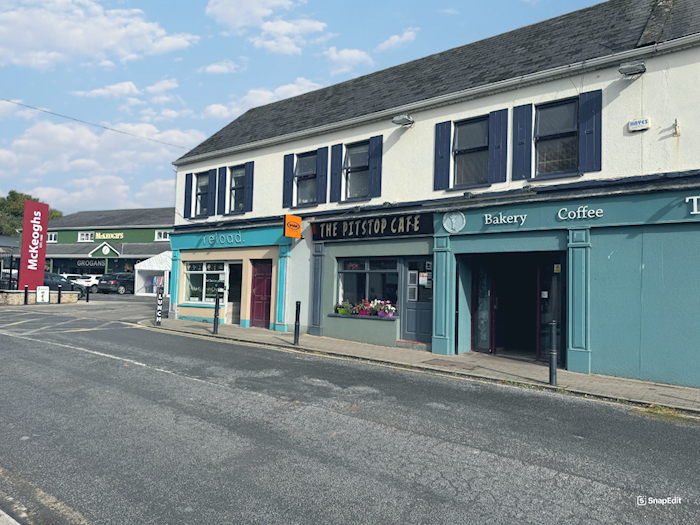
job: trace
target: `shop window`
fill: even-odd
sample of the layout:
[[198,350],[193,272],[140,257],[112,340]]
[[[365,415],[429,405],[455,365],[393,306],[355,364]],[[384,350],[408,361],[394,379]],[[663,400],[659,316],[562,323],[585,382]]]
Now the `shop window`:
[[487,115],[486,117],[456,123],[455,129],[453,153],[454,157],[454,175],[453,188],[468,185],[488,184],[489,146],[489,119]]
[[205,172],[196,175],[196,195],[195,216],[208,216],[209,184],[209,174]]
[[317,182],[316,177],[317,156],[315,152],[298,156],[294,175],[295,179],[296,201],[296,206],[303,205],[312,204],[316,203],[316,196],[317,192],[316,187]]
[[223,262],[187,262],[185,265],[185,279],[184,302],[215,302],[217,290],[224,287],[225,274]]
[[94,232],[79,232],[78,235],[78,242],[93,242],[94,240]]
[[155,241],[169,241],[169,237],[170,233],[168,231],[156,230],[155,233]]
[[349,301],[353,305],[365,299],[371,300],[378,299],[396,304],[398,300],[398,284],[399,280],[398,259],[394,258],[353,258],[351,259],[338,259],[338,294],[339,302]]
[[536,175],[551,175],[577,172],[579,164],[579,141],[578,132],[579,124],[578,99],[573,99],[540,106],[537,107],[535,136],[536,148]]
[[57,233],[55,232],[50,232],[48,233],[47,234],[47,243],[56,243],[57,241]]

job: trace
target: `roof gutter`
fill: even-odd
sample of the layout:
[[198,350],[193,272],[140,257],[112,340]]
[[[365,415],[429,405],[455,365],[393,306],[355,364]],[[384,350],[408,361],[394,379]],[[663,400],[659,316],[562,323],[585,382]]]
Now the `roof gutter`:
[[700,44],[700,32],[666,42],[660,43],[551,69],[468,89],[429,99],[334,123],[275,137],[176,160],[172,164],[176,166],[182,166],[218,157],[281,144],[321,134],[345,129],[382,120],[389,119],[399,113],[422,111],[446,105],[483,97],[505,91],[573,75],[617,65],[622,62],[664,54],[694,47]]

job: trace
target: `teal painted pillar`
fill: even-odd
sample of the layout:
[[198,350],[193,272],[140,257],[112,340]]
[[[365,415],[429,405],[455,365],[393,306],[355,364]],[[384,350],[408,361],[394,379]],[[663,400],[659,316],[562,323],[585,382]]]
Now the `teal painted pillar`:
[[462,261],[456,262],[458,278],[457,288],[458,298],[457,296],[458,313],[457,318],[458,328],[457,332],[456,351],[459,354],[471,351],[472,337],[471,331],[472,325],[472,314],[471,310],[472,306],[472,269],[469,263]]
[[180,274],[179,270],[180,262],[180,250],[172,250],[172,259],[170,283],[170,309],[176,316],[177,312],[177,305],[179,301],[179,282]]
[[590,229],[570,229],[568,247],[568,287],[567,316],[568,320],[567,333],[567,367],[570,371],[582,373],[591,373],[590,326]]
[[450,236],[435,236],[434,240],[433,259],[433,317],[432,352],[436,354],[450,355],[455,354],[454,341],[455,284],[454,256],[450,249]]
[[290,254],[290,245],[280,245],[279,248],[278,269],[277,292],[276,319],[274,325],[270,327],[276,331],[287,332],[288,328],[285,322],[286,279],[287,264]]

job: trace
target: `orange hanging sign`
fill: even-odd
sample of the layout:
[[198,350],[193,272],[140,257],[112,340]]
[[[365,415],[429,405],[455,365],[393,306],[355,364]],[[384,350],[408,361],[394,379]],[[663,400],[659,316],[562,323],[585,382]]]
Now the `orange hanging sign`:
[[301,217],[293,215],[285,215],[284,222],[284,236],[294,238],[300,239],[302,227],[301,222]]

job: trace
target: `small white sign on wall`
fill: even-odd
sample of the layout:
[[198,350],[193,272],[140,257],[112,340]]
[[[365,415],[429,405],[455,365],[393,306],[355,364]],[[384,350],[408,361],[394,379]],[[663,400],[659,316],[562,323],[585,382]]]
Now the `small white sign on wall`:
[[651,128],[651,123],[650,118],[646,117],[635,119],[628,123],[628,130],[631,132],[642,131]]
[[50,303],[50,288],[47,286],[36,286],[36,303]]

